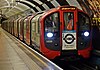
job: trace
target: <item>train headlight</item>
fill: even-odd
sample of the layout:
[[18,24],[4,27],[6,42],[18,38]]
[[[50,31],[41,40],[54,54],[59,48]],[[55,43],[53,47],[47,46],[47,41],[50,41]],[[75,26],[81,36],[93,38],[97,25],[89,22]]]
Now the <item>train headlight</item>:
[[89,32],[85,31],[87,32],[84,32],[84,36],[87,36],[85,37],[89,36]]
[[53,38],[53,33],[49,32],[48,34],[47,32],[47,37],[51,38],[52,36]]

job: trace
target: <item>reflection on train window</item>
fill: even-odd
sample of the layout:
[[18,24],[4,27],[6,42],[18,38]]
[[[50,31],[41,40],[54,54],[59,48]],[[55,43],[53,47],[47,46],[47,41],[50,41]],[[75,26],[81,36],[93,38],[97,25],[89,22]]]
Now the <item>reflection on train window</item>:
[[[25,19],[24,22],[24,35],[26,35],[26,23],[27,19]],[[23,37],[26,39],[26,36]]]
[[24,34],[23,33],[23,23],[24,22],[20,21],[20,35]]
[[32,32],[35,32],[36,31],[35,22],[34,21],[30,23],[32,23]]
[[89,25],[90,21],[88,16],[87,16],[83,13],[80,12],[78,15],[79,20],[78,18],[79,21],[78,22],[79,24],[78,23],[79,26],[80,31],[81,30],[85,29],[85,30],[89,29]]
[[40,35],[40,20],[41,16],[40,15],[38,22],[38,32]]
[[[34,18],[32,18],[32,20],[31,20],[31,29],[32,30],[31,33],[33,34],[31,35],[32,41],[36,39],[37,41],[39,41],[38,37],[40,36],[40,16],[42,15],[42,13],[39,14],[38,15],[35,15],[35,17]],[[38,42],[39,43],[39,42]]]
[[18,25],[19,29],[18,28],[19,32],[18,30],[20,36],[20,21],[19,19]]
[[58,13],[54,13],[52,14],[51,14],[48,16],[47,17],[45,20],[45,31],[50,31],[55,32],[53,31],[58,31],[59,25],[59,20]]
[[36,30],[36,25],[34,21],[34,17],[31,22],[32,23],[31,28],[32,28],[31,31],[32,29],[31,34],[32,36],[31,37],[33,42],[35,36]]
[[36,28],[34,20],[32,20],[31,24],[32,22],[32,32],[35,32],[36,30]]
[[73,19],[74,14],[71,12],[64,12],[64,19],[65,25],[64,29],[67,30],[72,30],[73,28],[74,20],[73,22],[74,18]]

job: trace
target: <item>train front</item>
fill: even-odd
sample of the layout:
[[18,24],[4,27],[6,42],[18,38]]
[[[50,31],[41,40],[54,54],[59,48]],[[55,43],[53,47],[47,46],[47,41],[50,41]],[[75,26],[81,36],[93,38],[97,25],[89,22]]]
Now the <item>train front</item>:
[[64,6],[65,7],[56,8],[45,13],[46,14],[42,16],[41,25],[41,52],[44,53],[45,56],[50,59],[53,59],[57,57],[64,57],[62,56],[66,57],[75,56],[79,55],[85,58],[88,58],[90,55],[91,46],[90,42],[91,44],[90,31],[91,33],[90,26],[90,20],[88,16],[88,15],[74,7],[70,7]]

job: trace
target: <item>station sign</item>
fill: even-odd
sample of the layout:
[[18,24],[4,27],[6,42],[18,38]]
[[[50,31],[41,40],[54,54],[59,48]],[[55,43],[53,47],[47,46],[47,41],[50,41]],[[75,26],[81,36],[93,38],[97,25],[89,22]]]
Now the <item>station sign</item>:
[[92,24],[90,25],[95,26],[100,26],[100,18],[98,18],[94,17],[93,19],[92,17]]
[[94,21],[95,21],[97,22],[95,23],[100,22],[100,18],[95,18],[97,17],[91,19]]

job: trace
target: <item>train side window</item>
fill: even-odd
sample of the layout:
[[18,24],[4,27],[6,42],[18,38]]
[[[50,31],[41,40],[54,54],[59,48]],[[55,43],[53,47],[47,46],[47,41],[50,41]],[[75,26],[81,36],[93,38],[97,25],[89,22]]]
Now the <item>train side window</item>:
[[30,22],[32,23],[32,30],[34,33],[36,29],[35,28],[35,22],[34,21]]
[[22,21],[21,23],[22,18],[19,22],[20,27],[19,29],[20,31],[19,30],[19,35],[22,35]]
[[36,19],[34,17],[31,22],[32,24],[32,32],[36,32]]
[[41,17],[40,15],[38,22],[38,33],[40,33],[40,17]]
[[40,14],[34,17],[37,19],[35,19],[36,25],[36,33],[39,34],[40,32],[40,18],[42,14]]

